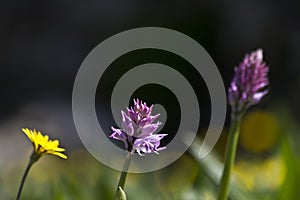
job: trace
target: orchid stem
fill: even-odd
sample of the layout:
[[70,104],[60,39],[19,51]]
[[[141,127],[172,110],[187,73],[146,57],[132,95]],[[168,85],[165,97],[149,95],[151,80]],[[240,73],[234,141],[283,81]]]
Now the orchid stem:
[[231,122],[229,132],[229,134],[226,147],[225,156],[225,161],[224,168],[222,176],[218,194],[218,200],[226,200],[229,192],[229,188],[231,175],[233,168],[235,160],[237,145],[238,143],[240,124],[241,115],[235,115],[233,114],[231,118]]
[[131,154],[129,151],[128,154],[126,156],[124,163],[122,172],[119,180],[118,185],[116,192],[115,198],[116,200],[118,199],[118,195],[119,187],[121,187],[124,191],[125,181],[126,183],[127,172],[130,164],[131,158]]

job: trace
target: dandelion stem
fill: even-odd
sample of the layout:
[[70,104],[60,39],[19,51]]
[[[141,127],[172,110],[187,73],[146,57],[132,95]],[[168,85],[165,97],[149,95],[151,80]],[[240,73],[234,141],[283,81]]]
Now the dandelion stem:
[[127,173],[130,163],[131,159],[131,155],[129,151],[125,159],[122,172],[119,180],[118,185],[116,192],[115,199],[118,200],[118,195],[119,197],[118,193],[119,189],[120,186],[124,191],[125,182],[126,182]]
[[25,182],[27,176],[32,166],[39,158],[35,152],[33,152],[28,163],[22,178],[19,188],[17,195],[16,200],[19,200],[22,192],[23,186]]
[[240,121],[242,114],[233,114],[231,118],[231,122],[229,132],[229,137],[227,141],[226,149],[225,154],[225,161],[224,168],[222,176],[218,194],[218,200],[226,200],[228,195],[230,182],[230,179],[234,164],[237,146],[238,142]]

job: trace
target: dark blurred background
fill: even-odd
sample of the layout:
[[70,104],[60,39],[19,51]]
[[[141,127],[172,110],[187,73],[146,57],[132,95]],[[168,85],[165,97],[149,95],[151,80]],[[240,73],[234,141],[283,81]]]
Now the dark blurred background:
[[299,5],[291,1],[230,1],[223,2],[211,1],[75,1],[57,1],[1,1],[1,61],[1,111],[0,115],[2,123],[25,105],[34,101],[56,101],[65,100],[67,105],[70,105],[72,88],[76,73],[86,55],[98,44],[110,36],[125,30],[145,26],[153,26],[164,27],[177,30],[193,38],[205,47],[219,68],[226,84],[228,84],[232,74],[232,68],[240,62],[244,54],[259,47],[264,49],[266,59],[271,68],[272,96],[285,98],[287,102],[294,105],[295,115],[299,109],[296,103],[299,99],[296,89],[299,84],[300,59],[298,53],[300,46],[300,39],[299,32],[300,18]]

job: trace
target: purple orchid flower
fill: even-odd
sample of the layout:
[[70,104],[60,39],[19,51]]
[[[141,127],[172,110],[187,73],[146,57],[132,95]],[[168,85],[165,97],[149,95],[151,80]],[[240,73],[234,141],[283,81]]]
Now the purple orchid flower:
[[249,54],[251,55],[246,54],[242,63],[234,69],[234,77],[228,90],[228,102],[232,107],[234,112],[239,112],[244,111],[250,106],[258,103],[268,92],[268,90],[264,88],[270,83],[267,76],[269,70],[268,66],[263,62],[263,53],[261,49],[259,49]]
[[143,102],[138,99],[134,100],[134,106],[129,109],[127,107],[127,114],[123,111],[121,111],[122,117],[122,129],[117,129],[111,126],[113,133],[109,136],[114,139],[123,141],[126,149],[133,154],[135,152],[142,156],[147,153],[159,153],[157,152],[164,149],[167,147],[159,147],[161,139],[168,134],[154,134],[155,132],[162,123],[158,121],[155,124],[154,122],[160,114],[155,115],[151,115],[153,106],[148,107],[145,102]]

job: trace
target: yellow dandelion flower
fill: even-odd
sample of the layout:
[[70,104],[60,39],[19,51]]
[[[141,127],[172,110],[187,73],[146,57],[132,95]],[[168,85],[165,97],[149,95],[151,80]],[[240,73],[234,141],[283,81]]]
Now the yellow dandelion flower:
[[65,149],[59,147],[59,141],[57,140],[50,140],[48,135],[42,135],[41,131],[31,130],[27,128],[22,128],[22,130],[30,140],[32,142],[34,150],[33,151],[30,157],[29,161],[22,178],[17,195],[16,200],[19,200],[21,195],[22,189],[29,171],[35,162],[37,162],[41,156],[48,154],[58,156],[65,159],[67,158],[66,154],[61,153],[65,151]]
[[48,135],[42,135],[41,131],[31,130],[27,128],[23,128],[22,130],[31,141],[33,145],[35,154],[36,154],[37,158],[38,158],[43,155],[49,154],[51,155],[55,155],[65,159],[68,157],[66,155],[62,153],[63,151],[64,153],[65,149],[59,147],[59,141],[57,140],[50,140]]

